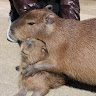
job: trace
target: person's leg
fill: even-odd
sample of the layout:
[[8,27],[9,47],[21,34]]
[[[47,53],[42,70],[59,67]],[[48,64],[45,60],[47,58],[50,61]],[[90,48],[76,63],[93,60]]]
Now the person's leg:
[[7,40],[14,42],[10,37],[9,34],[10,30],[11,22],[15,21],[19,16],[19,15],[16,10],[15,8],[12,0],[9,0],[10,4],[10,8],[9,17],[9,25],[7,31]]
[[80,9],[79,0],[60,0],[60,17],[68,19],[73,19],[80,20]]
[[19,16],[19,15],[16,10],[15,8],[12,0],[9,0],[11,9],[9,14],[11,21],[12,22],[16,20]]
[[10,14],[11,20],[12,22],[16,20],[19,16],[20,15],[22,15],[30,10],[38,9],[39,7],[39,5],[37,0],[9,0],[11,8]]
[[38,9],[39,9],[39,4],[37,0],[12,0],[17,12],[18,12],[19,15],[23,15],[25,13],[31,10]]

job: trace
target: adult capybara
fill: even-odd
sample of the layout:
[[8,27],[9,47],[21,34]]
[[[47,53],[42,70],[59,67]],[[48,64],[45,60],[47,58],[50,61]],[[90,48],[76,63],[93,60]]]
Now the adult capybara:
[[31,37],[40,39],[41,40],[45,42],[49,53],[49,57],[45,60],[37,63],[32,66],[26,68],[24,71],[30,69],[29,72],[33,72],[32,73],[43,70],[48,71],[56,72],[59,73],[63,73],[70,77],[79,81],[82,82],[93,85],[96,85],[96,18],[82,21],[78,21],[70,19],[64,19],[60,18],[57,16],[51,11],[45,8],[46,9],[40,9],[32,11],[26,14],[22,17],[17,20],[11,25],[10,37],[11,38],[16,41],[22,41],[26,39],[27,38],[31,38]]
[[66,82],[66,77],[63,75],[61,74],[57,75],[59,74],[50,73],[43,71],[36,73],[33,77],[31,76],[27,76],[27,78],[24,74],[23,76],[22,69],[27,68],[25,67],[29,65],[30,66],[36,63],[46,59],[48,56],[48,52],[46,46],[46,44],[42,41],[35,39],[29,39],[28,37],[28,39],[23,42],[22,41],[21,48],[21,54],[22,60],[21,58],[20,73],[21,73],[19,77],[19,83],[20,91],[15,95],[13,96],[25,96],[27,93],[27,91],[32,90],[33,90],[33,92],[32,96],[44,96],[48,93],[51,88],[56,88],[60,86],[65,84]]

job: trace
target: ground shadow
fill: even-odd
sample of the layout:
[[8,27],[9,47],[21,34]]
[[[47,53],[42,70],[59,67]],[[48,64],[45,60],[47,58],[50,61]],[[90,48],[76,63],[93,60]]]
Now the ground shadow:
[[73,80],[69,80],[67,84],[65,85],[67,86],[74,87],[72,88],[77,88],[83,90],[91,91],[92,92],[96,92],[96,86],[89,85],[82,83],[78,81]]

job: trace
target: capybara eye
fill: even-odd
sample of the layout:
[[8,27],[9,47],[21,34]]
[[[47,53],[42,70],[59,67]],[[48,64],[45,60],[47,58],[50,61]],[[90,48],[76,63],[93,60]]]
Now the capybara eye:
[[30,44],[29,43],[28,48],[31,48],[32,46],[32,44]]
[[33,22],[30,22],[26,24],[31,25],[36,24]]

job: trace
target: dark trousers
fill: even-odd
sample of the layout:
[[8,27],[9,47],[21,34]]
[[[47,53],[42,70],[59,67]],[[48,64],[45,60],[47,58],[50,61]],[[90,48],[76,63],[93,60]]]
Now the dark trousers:
[[[29,0],[30,2],[27,2],[28,0],[26,0],[26,4],[28,3],[30,6],[30,3],[32,1],[33,4],[33,1],[36,3],[39,3],[36,5],[40,6],[37,8],[43,8],[47,5],[49,4],[53,5],[53,12],[57,14],[59,17],[69,19],[73,19],[80,20],[80,11],[79,0],[38,0],[35,2],[35,0],[30,0]],[[18,18],[21,14],[19,14],[19,13],[21,9],[25,11],[24,7],[20,6],[21,5],[19,4],[24,5],[23,0],[8,0],[10,1],[11,11],[10,9],[10,14],[11,20],[12,22]],[[29,11],[31,8],[31,10],[35,9],[35,4],[33,9],[33,7],[30,7],[29,9],[29,7],[25,10]],[[17,6],[17,10],[16,8]]]

